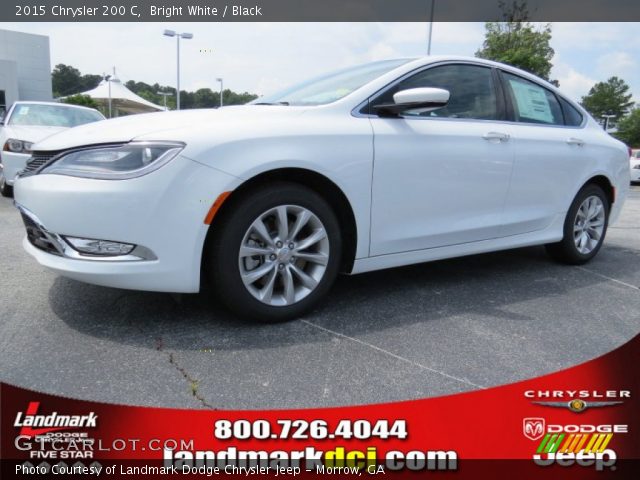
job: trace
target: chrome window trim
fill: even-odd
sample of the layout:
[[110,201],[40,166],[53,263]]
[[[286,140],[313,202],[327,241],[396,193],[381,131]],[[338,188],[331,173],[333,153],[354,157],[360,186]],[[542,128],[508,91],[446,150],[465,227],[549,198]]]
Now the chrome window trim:
[[[446,65],[470,65],[493,69],[519,76],[518,74],[498,67],[468,60],[445,60],[416,68],[416,69],[406,73],[392,82],[383,87],[371,95],[351,110],[351,116],[358,118],[382,118],[373,114],[364,114],[360,112],[372,99],[388,90],[407,78],[434,67]],[[510,120],[500,120],[442,117],[396,117],[406,120],[447,121],[493,123],[512,125],[520,125],[550,128],[558,128],[576,130],[584,129],[588,122],[587,115],[580,108],[577,109],[583,118],[582,124],[577,126],[542,124],[525,122],[521,122]],[[550,91],[558,97],[562,98],[576,109],[576,104],[562,95],[549,89],[540,83],[525,77],[520,77]]]

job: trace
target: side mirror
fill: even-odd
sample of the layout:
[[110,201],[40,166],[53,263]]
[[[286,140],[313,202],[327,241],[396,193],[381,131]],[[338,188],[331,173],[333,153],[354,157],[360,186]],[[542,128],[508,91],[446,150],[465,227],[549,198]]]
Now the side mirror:
[[420,113],[432,111],[446,106],[450,97],[450,92],[444,89],[430,88],[418,88],[403,90],[396,93],[393,96],[394,103],[377,105],[373,107],[376,113],[381,116],[397,116],[402,113],[408,111],[416,111]]

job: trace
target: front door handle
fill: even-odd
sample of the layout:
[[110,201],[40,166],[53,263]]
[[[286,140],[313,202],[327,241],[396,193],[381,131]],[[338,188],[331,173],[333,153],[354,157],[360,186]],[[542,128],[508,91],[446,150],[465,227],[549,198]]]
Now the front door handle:
[[584,141],[580,139],[572,137],[571,137],[566,140],[566,144],[580,146],[584,146]]
[[508,141],[510,137],[510,135],[505,133],[497,132],[492,132],[494,131],[486,133],[481,137],[484,139],[490,141],[495,141],[497,140],[499,142]]

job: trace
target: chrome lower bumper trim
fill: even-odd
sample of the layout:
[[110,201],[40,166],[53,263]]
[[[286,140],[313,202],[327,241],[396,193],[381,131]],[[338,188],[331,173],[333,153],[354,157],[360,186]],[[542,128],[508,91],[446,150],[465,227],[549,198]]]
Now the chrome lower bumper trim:
[[[79,252],[66,242],[62,236],[56,233],[51,232],[45,228],[40,220],[29,210],[14,201],[14,204],[21,214],[33,223],[37,228],[39,233],[43,235],[48,243],[54,247],[55,251],[49,253],[76,260],[83,260],[107,262],[121,262],[142,261],[157,260],[156,255],[149,249],[137,244],[131,253],[124,255],[115,255],[111,256],[101,255],[93,255]],[[37,245],[33,245],[37,248],[43,249]]]

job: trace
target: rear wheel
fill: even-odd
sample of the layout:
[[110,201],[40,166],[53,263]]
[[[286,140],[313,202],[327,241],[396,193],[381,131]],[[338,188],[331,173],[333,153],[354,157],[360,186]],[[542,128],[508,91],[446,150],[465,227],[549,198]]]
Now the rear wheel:
[[298,317],[311,308],[328,292],[337,275],[341,254],[341,237],[336,216],[326,201],[314,191],[300,185],[289,183],[279,183],[251,192],[235,202],[221,220],[211,227],[213,236],[209,246],[210,258],[207,265],[210,278],[222,302],[236,314],[251,319],[265,321],[281,321]]
[[610,206],[607,196],[599,185],[589,184],[580,191],[575,198],[567,214],[564,225],[564,237],[562,241],[554,244],[550,244],[546,246],[548,253],[555,259],[564,263],[577,265],[586,263],[596,255],[601,247],[607,231]]

